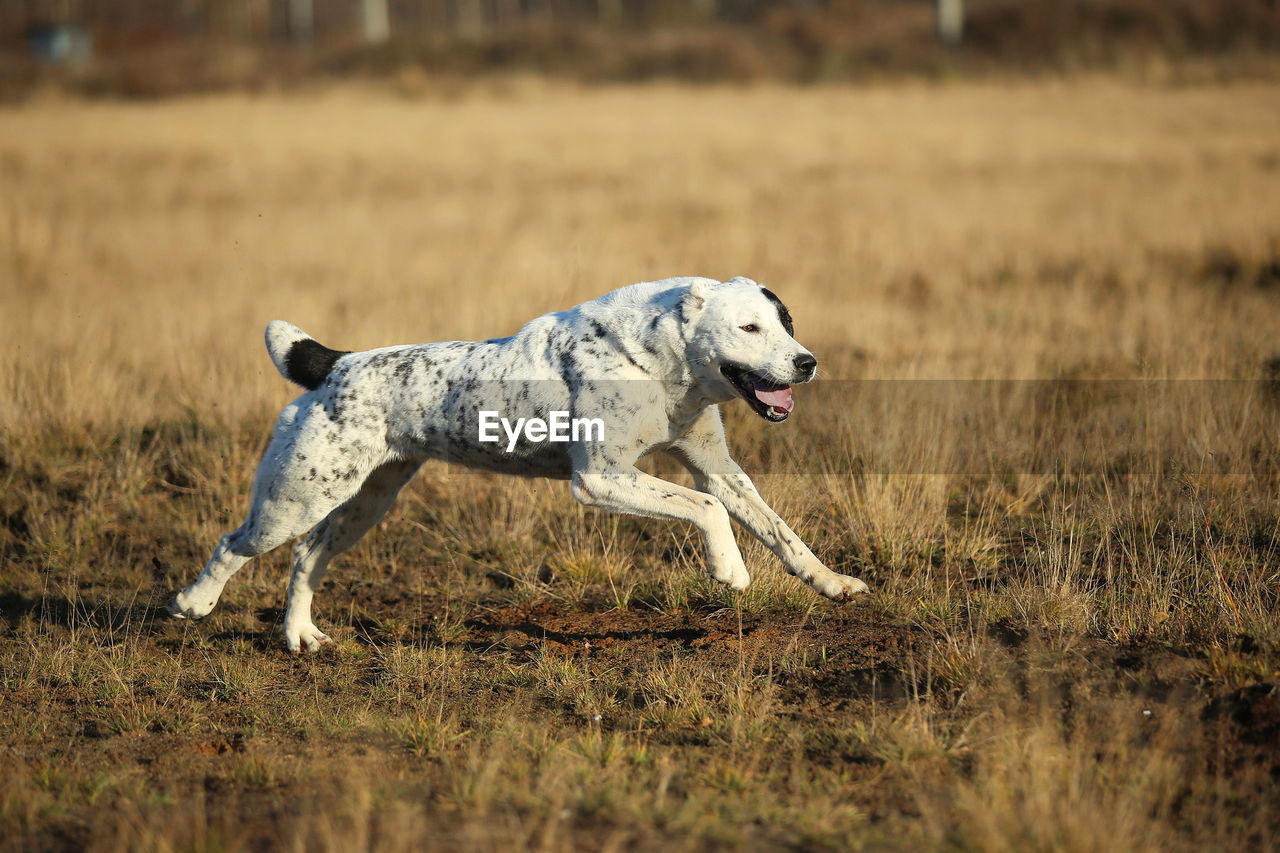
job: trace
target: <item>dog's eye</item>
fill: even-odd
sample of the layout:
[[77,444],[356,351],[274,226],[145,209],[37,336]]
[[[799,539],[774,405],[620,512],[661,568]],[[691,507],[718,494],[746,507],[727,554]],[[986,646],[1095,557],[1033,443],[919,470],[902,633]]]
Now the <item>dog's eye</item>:
[[740,329],[746,332],[751,333],[758,333],[760,330],[758,326],[754,324],[748,324],[740,327]]

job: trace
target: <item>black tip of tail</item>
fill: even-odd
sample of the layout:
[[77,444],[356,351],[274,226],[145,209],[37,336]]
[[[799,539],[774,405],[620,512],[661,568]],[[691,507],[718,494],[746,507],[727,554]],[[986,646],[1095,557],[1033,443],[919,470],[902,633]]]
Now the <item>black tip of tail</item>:
[[350,352],[334,350],[324,346],[312,339],[304,339],[296,342],[291,346],[285,358],[285,373],[290,380],[309,390],[314,390],[323,383],[337,361]]

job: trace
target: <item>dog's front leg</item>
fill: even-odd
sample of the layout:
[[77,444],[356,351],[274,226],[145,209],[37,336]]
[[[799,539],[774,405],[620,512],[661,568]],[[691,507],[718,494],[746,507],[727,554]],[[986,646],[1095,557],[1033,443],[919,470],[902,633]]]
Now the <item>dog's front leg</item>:
[[735,590],[745,590],[751,581],[736,543],[725,506],[717,498],[651,476],[629,466],[611,466],[599,471],[584,469],[575,471],[572,480],[572,490],[575,498],[587,506],[623,513],[655,518],[691,522],[700,530],[704,538],[709,571],[714,578]]
[[856,594],[869,592],[868,584],[857,578],[839,574],[831,570],[817,558],[801,539],[764,501],[747,475],[740,471],[736,474],[709,474],[704,478],[699,478],[699,487],[720,501],[731,515],[780,559],[788,571],[827,598],[840,599]]
[[834,572],[819,560],[799,537],[762,498],[751,480],[730,456],[718,412],[713,408],[707,410],[690,433],[666,451],[691,471],[698,490],[716,498],[729,514],[776,555],[790,573],[827,598],[842,599],[855,594],[870,592],[863,580]]

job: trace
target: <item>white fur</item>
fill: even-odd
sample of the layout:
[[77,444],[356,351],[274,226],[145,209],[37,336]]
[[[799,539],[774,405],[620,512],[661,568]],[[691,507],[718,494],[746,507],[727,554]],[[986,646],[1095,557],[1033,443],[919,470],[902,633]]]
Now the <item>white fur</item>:
[[[311,622],[310,601],[331,559],[352,545],[380,519],[424,460],[433,458],[511,474],[571,479],[573,496],[586,505],[612,511],[693,523],[703,534],[710,575],[738,591],[751,582],[729,524],[731,516],[776,554],[789,571],[824,596],[837,599],[868,590],[863,581],[831,572],[761,498],[748,476],[730,458],[717,405],[740,396],[720,367],[733,364],[778,383],[808,382],[816,367],[809,353],[784,329],[778,304],[750,279],[677,278],[628,286],[567,311],[536,318],[510,338],[391,347],[341,356],[318,387],[299,396],[282,411],[256,477],[252,507],[245,524],[222,539],[199,578],[174,598],[169,611],[178,618],[199,618],[212,611],[227,581],[251,558],[311,531],[295,548],[284,626],[286,645],[292,651],[316,649],[331,641]],[[480,443],[477,434],[478,412],[486,408],[515,419],[566,410],[574,417],[604,418],[604,441],[525,443],[508,453],[505,443]],[[693,473],[696,491],[647,475],[633,465],[639,457],[656,450],[673,456]],[[267,329],[268,352],[283,374],[290,347],[310,338],[295,326],[276,320]]]

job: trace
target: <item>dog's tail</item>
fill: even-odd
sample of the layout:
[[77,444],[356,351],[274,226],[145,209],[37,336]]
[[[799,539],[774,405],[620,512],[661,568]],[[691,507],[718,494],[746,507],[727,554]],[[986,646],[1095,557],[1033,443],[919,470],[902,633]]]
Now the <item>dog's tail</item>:
[[285,321],[275,320],[267,325],[265,335],[266,345],[271,358],[276,367],[285,378],[309,390],[314,390],[323,383],[337,361],[350,352],[333,350],[320,344],[299,328]]

